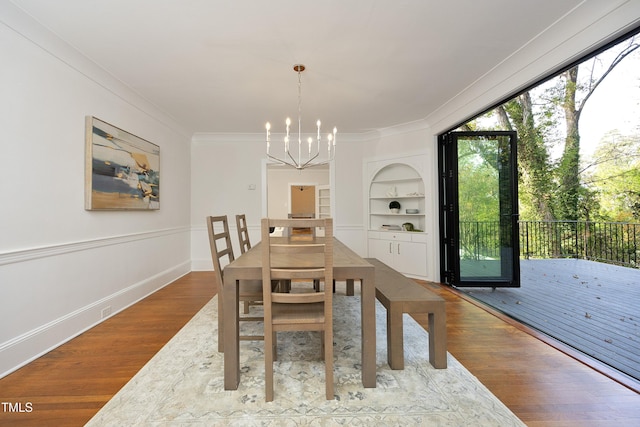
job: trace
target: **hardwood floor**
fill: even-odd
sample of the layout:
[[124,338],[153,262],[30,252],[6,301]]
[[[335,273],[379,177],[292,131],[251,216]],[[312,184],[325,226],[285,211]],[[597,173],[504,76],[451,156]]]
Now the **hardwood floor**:
[[212,273],[196,273],[187,275],[26,366],[0,380],[0,402],[21,403],[24,407],[29,401],[33,408],[31,412],[9,413],[0,408],[0,426],[82,426],[150,360],[160,348],[180,330],[216,293],[215,281]]
[[[212,273],[194,271],[135,305],[17,371],[0,380],[0,426],[82,426],[217,292]],[[466,300],[447,288],[424,282],[420,283],[443,296],[447,302],[448,350],[520,418],[529,426],[603,426],[640,425],[640,395],[601,374]],[[9,403],[14,410],[20,408],[25,412],[9,412]],[[426,324],[426,318],[416,317],[419,322]]]

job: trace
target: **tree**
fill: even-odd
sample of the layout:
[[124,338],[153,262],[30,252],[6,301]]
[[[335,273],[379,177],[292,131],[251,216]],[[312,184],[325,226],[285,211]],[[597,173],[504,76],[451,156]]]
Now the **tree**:
[[[625,41],[607,52],[617,52],[608,63],[604,64],[601,56],[596,56],[563,72],[560,76],[560,80],[563,84],[564,88],[560,104],[565,118],[566,135],[563,153],[557,171],[559,186],[558,194],[560,203],[559,211],[564,219],[578,220],[585,207],[584,200],[589,198],[589,191],[581,185],[580,172],[580,146],[579,123],[581,114],[585,106],[595,91],[610,73],[629,55],[640,47],[636,36]],[[579,77],[583,72],[588,76],[580,81]]]
[[596,150],[591,170],[585,172],[585,185],[597,189],[601,200],[602,212],[606,219],[623,222],[640,221],[640,136],[624,136],[617,132],[611,132],[603,138]]
[[532,101],[530,92],[526,92],[497,108],[500,126],[505,130],[516,130],[518,135],[518,159],[521,206],[523,210],[522,214],[531,219],[546,220],[551,220],[555,218],[553,204],[551,200],[553,185],[550,158],[544,139],[544,132],[542,127],[536,123]]
[[[568,220],[585,219],[598,203],[592,188],[582,185],[581,172],[579,121],[582,111],[594,92],[615,67],[640,47],[639,38],[635,36],[605,52],[569,69],[552,79],[511,99],[479,119],[480,123],[489,120],[489,129],[516,130],[518,134],[518,157],[521,218],[551,220],[555,219]],[[553,161],[550,151],[555,142],[562,147],[559,161]],[[484,128],[476,122],[465,128]]]

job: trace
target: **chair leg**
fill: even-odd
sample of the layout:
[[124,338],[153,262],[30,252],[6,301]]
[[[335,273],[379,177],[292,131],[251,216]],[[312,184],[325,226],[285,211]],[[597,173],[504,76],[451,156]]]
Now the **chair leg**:
[[243,309],[244,314],[248,314],[249,312],[249,301],[244,301],[243,303],[244,307],[244,311]]
[[275,332],[273,332],[272,346],[273,360],[276,361],[277,361],[277,333]]
[[265,330],[265,342],[264,346],[265,358],[265,401],[268,402],[273,401],[274,397],[273,374],[275,332],[269,333]]
[[325,371],[326,393],[326,400],[334,400],[334,385],[333,362],[333,332],[330,328],[325,331],[323,331],[324,355]]

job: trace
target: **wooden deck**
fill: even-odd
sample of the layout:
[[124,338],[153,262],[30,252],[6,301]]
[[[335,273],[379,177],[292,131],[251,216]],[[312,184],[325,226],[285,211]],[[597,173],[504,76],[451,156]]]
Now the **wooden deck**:
[[505,314],[603,363],[640,382],[640,270],[575,259],[554,259],[550,260],[521,260],[521,288],[511,288],[458,288],[463,292]]

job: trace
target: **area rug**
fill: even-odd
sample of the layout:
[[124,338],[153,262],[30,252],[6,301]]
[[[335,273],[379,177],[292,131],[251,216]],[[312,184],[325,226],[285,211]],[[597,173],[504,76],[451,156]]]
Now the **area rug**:
[[[377,388],[364,388],[361,381],[360,360],[360,296],[347,296],[339,285],[334,301],[334,358],[335,400],[325,400],[324,365],[321,359],[320,340],[318,333],[278,333],[278,360],[274,366],[274,402],[264,402],[264,365],[263,342],[240,341],[241,383],[236,391],[225,391],[223,387],[223,354],[217,352],[217,295],[121,389],[89,422],[88,426],[332,426],[412,426],[417,425],[440,426],[524,426],[522,422],[452,356],[448,353],[448,369],[435,369],[428,363],[428,336],[426,331],[409,316],[405,314],[405,370],[391,370],[386,361],[386,313],[384,307],[376,302],[377,340]],[[252,334],[251,328],[262,328],[261,324],[242,322],[241,334]]]

